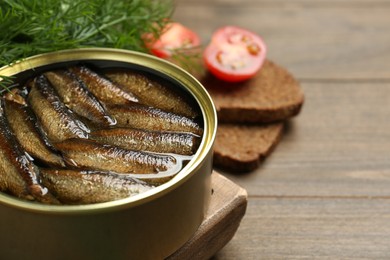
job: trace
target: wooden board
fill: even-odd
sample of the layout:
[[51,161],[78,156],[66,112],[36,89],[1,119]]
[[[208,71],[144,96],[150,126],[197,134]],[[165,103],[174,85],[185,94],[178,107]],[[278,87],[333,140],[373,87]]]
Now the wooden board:
[[212,189],[213,191],[208,211],[205,219],[193,237],[180,249],[167,259],[171,260],[176,259],[207,259],[211,257],[227,244],[235,234],[245,213],[247,205],[247,195],[246,191],[226,178],[216,172],[213,172],[212,177]]

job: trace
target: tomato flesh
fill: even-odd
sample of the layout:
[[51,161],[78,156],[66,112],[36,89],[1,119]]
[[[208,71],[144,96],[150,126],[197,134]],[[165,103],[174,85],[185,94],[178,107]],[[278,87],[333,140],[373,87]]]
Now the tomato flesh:
[[151,52],[155,55],[162,58],[166,58],[171,57],[174,51],[180,49],[187,49],[199,46],[200,44],[200,39],[198,35],[194,32],[188,28],[179,23],[169,23],[162,34],[161,33],[160,38],[155,41],[151,41],[152,45],[147,43],[147,47],[149,47]]
[[254,76],[263,64],[266,56],[266,46],[262,39],[256,34],[242,28],[230,26],[226,26],[218,30],[213,34],[211,42],[205,49],[203,57],[206,65],[210,72],[217,77],[225,81],[232,82],[237,82],[246,80]]

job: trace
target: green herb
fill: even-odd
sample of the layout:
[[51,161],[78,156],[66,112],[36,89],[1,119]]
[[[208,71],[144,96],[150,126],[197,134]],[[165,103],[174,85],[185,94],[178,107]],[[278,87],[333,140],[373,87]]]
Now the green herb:
[[[157,38],[173,12],[173,0],[1,0],[0,5],[0,66],[8,65],[32,55],[67,49],[89,47],[106,47],[126,49],[148,52],[141,37],[146,33],[151,33]],[[0,82],[3,87],[5,82]]]
[[2,93],[2,91],[10,91],[10,86],[11,88],[14,83],[14,78],[12,77],[4,76],[0,75],[0,93]]
[[172,54],[170,61],[178,65],[193,75],[200,77],[205,74],[205,67],[203,66],[202,53],[202,46],[195,46],[197,47],[187,48],[180,48],[173,50],[171,50]]

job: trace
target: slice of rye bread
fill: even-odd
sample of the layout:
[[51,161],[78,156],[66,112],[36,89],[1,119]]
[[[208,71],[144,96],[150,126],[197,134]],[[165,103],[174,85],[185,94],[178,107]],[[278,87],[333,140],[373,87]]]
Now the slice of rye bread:
[[200,80],[210,94],[216,106],[219,122],[236,123],[266,123],[284,120],[296,115],[299,113],[304,101],[304,96],[298,81],[286,70],[267,59],[260,71],[251,79],[247,81],[238,83],[229,83],[219,80],[208,73]]
[[260,164],[273,150],[278,143],[282,135],[283,129],[283,122],[264,125],[251,125],[229,124],[219,124],[214,147],[214,166],[233,172],[247,172],[256,169]]
[[[283,131],[283,121],[298,114],[300,111],[304,101],[304,96],[302,91],[298,82],[288,71],[267,59],[260,71],[250,80],[240,83],[227,83],[217,79],[211,75],[206,75],[200,79],[209,92],[216,106],[217,110],[219,123],[217,135],[214,148],[214,166],[230,171],[241,172],[247,172],[256,169],[260,164],[273,150],[279,142]],[[273,122],[272,124],[258,124]]]

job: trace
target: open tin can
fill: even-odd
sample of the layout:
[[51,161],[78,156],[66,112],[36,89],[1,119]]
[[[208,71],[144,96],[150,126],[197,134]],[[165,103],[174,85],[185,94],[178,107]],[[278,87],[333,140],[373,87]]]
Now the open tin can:
[[84,205],[47,205],[25,201],[0,192],[0,231],[2,235],[0,250],[2,259],[163,259],[178,250],[196,231],[204,218],[211,194],[210,177],[212,170],[212,149],[216,133],[217,119],[214,105],[208,93],[194,77],[173,64],[146,54],[116,49],[96,48],[88,48],[62,51],[34,56],[0,69],[0,76],[16,76],[18,80],[24,80],[44,71],[84,62],[102,68],[119,67],[147,73],[170,83],[188,94],[195,102],[201,112],[204,132],[199,148],[191,160],[174,178],[159,186],[143,193],[127,198],[109,202]]

